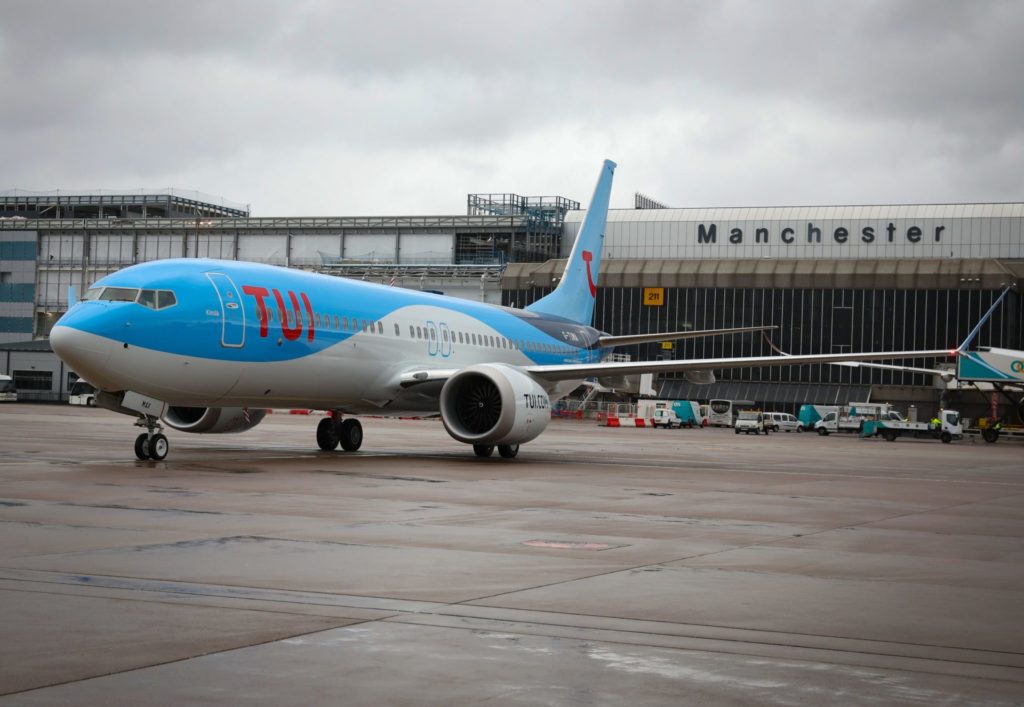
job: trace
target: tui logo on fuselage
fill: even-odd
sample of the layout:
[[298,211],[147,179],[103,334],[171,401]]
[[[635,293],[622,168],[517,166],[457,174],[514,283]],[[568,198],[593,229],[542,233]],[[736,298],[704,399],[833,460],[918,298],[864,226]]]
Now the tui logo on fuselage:
[[287,291],[291,306],[291,310],[286,309],[285,300],[279,290],[249,285],[243,285],[242,290],[245,294],[252,296],[256,301],[261,338],[266,338],[269,333],[269,315],[264,299],[273,295],[278,309],[282,336],[290,342],[301,338],[304,324],[299,305],[300,297],[307,315],[306,324],[308,341],[314,341],[315,335],[313,312],[309,298],[304,292],[300,292],[298,299],[293,291]]

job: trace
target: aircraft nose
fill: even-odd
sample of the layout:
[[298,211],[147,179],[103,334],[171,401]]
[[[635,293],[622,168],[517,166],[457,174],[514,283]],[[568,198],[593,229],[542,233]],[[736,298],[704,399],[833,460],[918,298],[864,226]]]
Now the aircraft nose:
[[110,341],[74,328],[58,324],[51,330],[49,341],[54,351],[74,372],[94,385],[101,388],[111,388],[108,382],[109,372],[107,364],[111,354]]

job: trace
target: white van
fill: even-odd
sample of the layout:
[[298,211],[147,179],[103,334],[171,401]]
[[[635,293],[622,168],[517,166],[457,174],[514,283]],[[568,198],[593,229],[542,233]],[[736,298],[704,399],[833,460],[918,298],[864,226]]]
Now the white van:
[[0,375],[0,402],[17,402],[17,391],[13,379],[8,375]]
[[798,419],[792,414],[781,412],[768,412],[764,413],[765,421],[765,426],[775,432],[783,431],[788,432],[794,431],[799,432],[803,432],[803,427]]
[[69,392],[69,396],[68,403],[72,405],[80,405],[94,407],[96,403],[95,402],[96,389],[86,381],[82,380],[77,380],[72,386]]

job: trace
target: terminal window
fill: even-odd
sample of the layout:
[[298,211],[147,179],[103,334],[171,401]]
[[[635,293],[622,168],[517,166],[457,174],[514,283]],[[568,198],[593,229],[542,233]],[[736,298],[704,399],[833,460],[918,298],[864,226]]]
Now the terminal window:
[[15,370],[12,374],[15,383],[15,387],[19,390],[33,390],[50,391],[52,388],[52,372],[48,371],[36,371],[32,370],[26,371],[21,371]]

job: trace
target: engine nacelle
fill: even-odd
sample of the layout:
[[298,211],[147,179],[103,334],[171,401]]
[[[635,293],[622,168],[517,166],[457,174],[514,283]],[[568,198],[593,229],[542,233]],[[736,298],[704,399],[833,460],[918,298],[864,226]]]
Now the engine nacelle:
[[705,385],[709,385],[716,382],[716,378],[712,370],[688,370],[683,373],[688,381],[695,384]]
[[459,371],[445,383],[440,396],[440,413],[445,428],[453,438],[463,443],[491,445],[514,445],[531,441],[543,432],[550,420],[550,401],[546,392],[533,378],[514,368],[501,364],[478,364]]
[[166,424],[174,429],[186,432],[215,434],[244,432],[256,426],[266,415],[266,409],[228,408],[198,408],[178,406],[170,406],[164,414],[163,419]]

